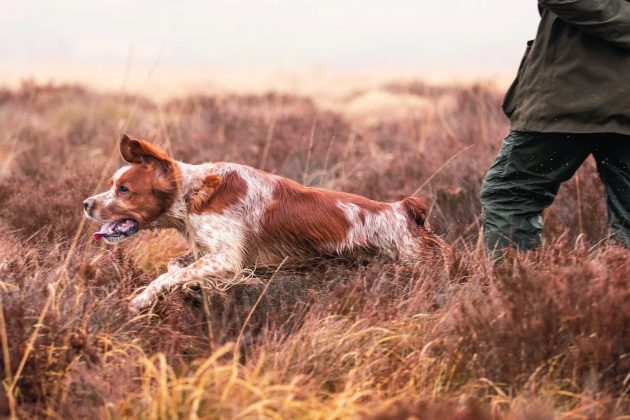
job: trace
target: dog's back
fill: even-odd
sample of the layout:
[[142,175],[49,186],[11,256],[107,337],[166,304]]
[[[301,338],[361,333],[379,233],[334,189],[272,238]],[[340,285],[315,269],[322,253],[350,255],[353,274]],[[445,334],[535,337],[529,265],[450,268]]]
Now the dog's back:
[[[244,265],[275,265],[288,255],[296,262],[322,256],[354,256],[362,253],[369,252],[410,261],[417,261],[435,253],[442,244],[430,231],[426,225],[426,209],[420,198],[410,197],[396,203],[383,203],[352,194],[317,188],[310,188],[288,179],[263,172],[247,166],[232,164],[215,164],[211,171],[216,172],[221,179],[214,191],[204,193],[209,205],[200,209],[196,225],[211,223],[210,219],[219,215],[233,219],[234,225],[240,225]],[[215,203],[231,203],[227,212]]]

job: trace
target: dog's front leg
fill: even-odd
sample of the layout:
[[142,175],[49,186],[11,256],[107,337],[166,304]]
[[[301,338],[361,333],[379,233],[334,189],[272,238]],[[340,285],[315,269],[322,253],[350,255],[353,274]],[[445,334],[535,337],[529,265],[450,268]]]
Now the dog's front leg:
[[169,261],[167,267],[167,271],[170,273],[176,271],[189,265],[193,263],[195,258],[192,252],[187,254],[183,255],[174,258]]
[[200,281],[207,277],[219,277],[239,271],[242,268],[238,262],[228,260],[216,255],[205,255],[190,265],[162,274],[147,286],[144,291],[134,298],[130,303],[130,309],[134,311],[139,311],[153,304],[160,294],[171,290],[177,286],[196,281]]

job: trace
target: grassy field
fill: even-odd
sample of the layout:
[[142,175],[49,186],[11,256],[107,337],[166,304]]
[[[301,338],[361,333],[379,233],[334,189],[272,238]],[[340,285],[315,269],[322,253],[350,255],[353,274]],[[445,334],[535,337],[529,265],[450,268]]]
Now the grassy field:
[[[194,96],[156,103],[144,97],[99,93],[75,86],[38,86],[26,83],[21,89],[0,91],[0,260],[1,416],[68,418],[255,418],[492,419],[611,418],[630,414],[630,253],[607,243],[603,192],[591,161],[567,184],[545,216],[547,243],[538,253],[510,255],[497,264],[486,258],[480,243],[479,185],[509,127],[500,110],[501,92],[487,85],[434,87],[419,83],[395,83],[371,90],[358,91],[332,102],[283,94]],[[121,131],[159,142],[179,160],[195,163],[216,159],[252,165],[305,183],[362,194],[381,201],[397,200],[416,192],[430,204],[431,226],[454,246],[454,259],[447,269],[430,264],[403,265],[384,262],[364,264],[333,261],[299,270],[249,274],[228,290],[181,290],[158,303],[154,314],[135,316],[127,311],[127,296],[165,270],[168,259],[185,252],[185,246],[173,232],[146,232],[116,247],[92,242],[90,233],[98,228],[82,219],[81,201],[104,186],[104,180],[121,164],[116,146]]]

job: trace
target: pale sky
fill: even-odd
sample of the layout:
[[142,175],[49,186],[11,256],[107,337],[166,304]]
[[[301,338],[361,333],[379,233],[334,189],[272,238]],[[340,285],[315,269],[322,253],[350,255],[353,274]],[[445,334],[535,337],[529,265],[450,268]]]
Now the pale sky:
[[538,23],[537,4],[531,0],[322,0],[316,1],[290,0],[113,0],[109,1],[31,0],[16,1],[0,0],[0,60],[0,84],[11,84],[24,77],[34,77],[41,80],[100,82],[113,86],[144,79],[177,79],[182,82],[200,82],[215,83],[318,75],[354,77],[389,77],[406,76],[445,79],[504,78],[513,76],[528,39],[534,36]]

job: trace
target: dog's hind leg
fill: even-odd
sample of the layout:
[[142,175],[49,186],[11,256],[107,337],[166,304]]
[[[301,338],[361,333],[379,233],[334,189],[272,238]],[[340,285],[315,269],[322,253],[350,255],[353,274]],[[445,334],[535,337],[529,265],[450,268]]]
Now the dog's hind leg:
[[226,258],[221,254],[214,255],[208,254],[187,266],[162,274],[152,282],[138,295],[130,302],[130,309],[134,311],[139,311],[153,304],[160,294],[167,292],[178,286],[197,281],[201,281],[205,278],[210,277],[220,277],[240,271],[242,268],[241,262]]

